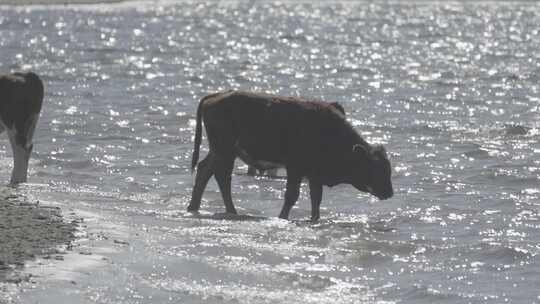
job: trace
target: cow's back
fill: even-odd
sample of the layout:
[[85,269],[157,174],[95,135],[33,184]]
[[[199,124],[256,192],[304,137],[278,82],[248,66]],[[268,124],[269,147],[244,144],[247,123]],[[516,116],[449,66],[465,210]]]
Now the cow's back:
[[233,130],[237,140],[237,145],[254,159],[284,164],[293,163],[298,166],[312,168],[322,162],[329,163],[343,153],[343,149],[349,149],[359,136],[346,121],[343,115],[328,103],[306,101],[295,98],[245,92],[230,91],[211,97],[206,101],[204,115],[205,124],[225,124]]

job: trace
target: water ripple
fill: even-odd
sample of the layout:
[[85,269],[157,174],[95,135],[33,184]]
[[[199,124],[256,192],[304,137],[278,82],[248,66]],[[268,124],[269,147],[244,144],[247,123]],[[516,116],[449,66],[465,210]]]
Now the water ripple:
[[[540,177],[539,113],[540,41],[538,4],[527,2],[373,3],[296,1],[273,3],[250,1],[219,2],[128,1],[118,4],[63,6],[0,7],[0,42],[2,71],[34,69],[42,76],[47,86],[44,110],[36,134],[31,179],[48,187],[34,190],[51,201],[62,201],[128,216],[136,233],[145,237],[154,265],[136,264],[145,269],[124,279],[147,295],[159,290],[193,301],[256,303],[342,303],[401,301],[410,303],[536,301],[538,280],[538,181]],[[245,174],[245,167],[238,161],[233,178],[233,195],[242,217],[222,216],[223,206],[217,184],[210,182],[202,207],[209,213],[195,217],[184,213],[193,182],[190,170],[195,109],[199,98],[211,92],[233,88],[341,102],[350,122],[369,142],[385,144],[394,166],[395,199],[382,203],[345,185],[325,190],[321,222],[313,224],[303,221],[309,217],[309,196],[304,186],[291,223],[272,218],[279,214],[285,180],[265,177],[254,179]],[[8,142],[1,143],[2,171],[7,177],[10,164]],[[133,298],[116,289],[104,302]],[[103,294],[86,290],[88,298]]]

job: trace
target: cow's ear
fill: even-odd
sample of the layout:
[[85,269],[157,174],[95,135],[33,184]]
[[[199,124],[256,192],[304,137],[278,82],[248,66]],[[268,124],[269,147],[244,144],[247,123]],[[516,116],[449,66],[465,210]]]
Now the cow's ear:
[[340,103],[336,102],[331,102],[330,105],[339,112],[344,115],[347,115],[345,114],[345,110],[344,108]]
[[352,150],[353,152],[358,153],[365,155],[369,154],[368,153],[367,148],[359,144],[355,144],[354,146],[353,144]]

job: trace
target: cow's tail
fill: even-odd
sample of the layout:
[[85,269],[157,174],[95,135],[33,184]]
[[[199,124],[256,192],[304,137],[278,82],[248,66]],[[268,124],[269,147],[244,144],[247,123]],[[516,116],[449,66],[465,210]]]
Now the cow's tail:
[[194,148],[192,156],[191,171],[193,173],[198,162],[199,156],[200,146],[202,138],[202,105],[206,97],[202,99],[201,100],[198,106],[196,116],[196,125],[194,143]]
[[206,96],[201,99],[197,109],[196,118],[196,126],[194,142],[194,148],[192,158],[191,168],[191,172],[193,173],[198,163],[200,147],[201,142],[202,138],[202,114],[203,110],[202,107],[205,101],[211,98],[219,98],[222,94],[229,93],[233,92],[233,90],[228,90],[228,91],[211,94]]

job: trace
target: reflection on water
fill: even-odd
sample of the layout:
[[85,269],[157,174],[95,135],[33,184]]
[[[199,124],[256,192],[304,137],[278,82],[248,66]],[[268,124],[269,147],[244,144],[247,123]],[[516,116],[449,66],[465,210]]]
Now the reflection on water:
[[[540,17],[537,3],[413,3],[293,2],[275,3],[239,1],[225,3],[126,3],[118,5],[0,8],[1,70],[33,69],[44,77],[47,93],[36,141],[30,180],[50,185],[28,190],[40,199],[84,206],[119,216],[144,238],[133,248],[142,260],[122,278],[140,292],[110,291],[100,296],[119,302],[153,302],[148,296],[183,297],[187,302],[282,303],[348,303],[403,300],[410,303],[455,302],[533,302],[538,300],[539,158],[539,79]],[[309,217],[308,190],[303,188],[298,206],[291,212],[292,223],[275,219],[281,206],[283,179],[249,178],[239,161],[233,180],[234,198],[240,213],[250,215],[233,220],[213,215],[224,211],[219,192],[213,181],[206,190],[203,209],[210,213],[196,218],[184,213],[192,184],[189,165],[191,155],[195,108],[199,98],[212,91],[239,88],[341,102],[350,120],[369,142],[385,144],[392,157],[396,197],[381,203],[344,185],[325,190],[321,222],[313,225],[301,221]],[[102,285],[98,282],[85,291],[92,300]],[[2,157],[9,158],[9,150],[4,139]],[[152,263],[152,270],[144,269],[143,257]]]

